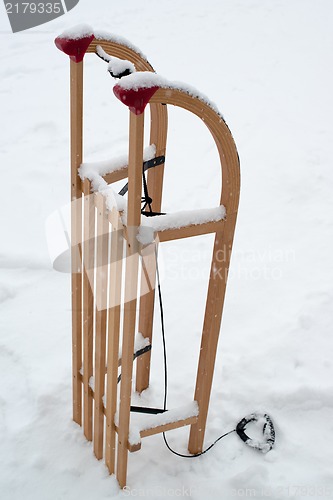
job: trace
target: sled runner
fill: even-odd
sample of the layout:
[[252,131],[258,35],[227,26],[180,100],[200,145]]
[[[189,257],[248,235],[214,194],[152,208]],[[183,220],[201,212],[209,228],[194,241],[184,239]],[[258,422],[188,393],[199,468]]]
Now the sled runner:
[[[211,103],[185,86],[177,86],[159,77],[142,54],[129,43],[112,35],[98,34],[86,29],[62,34],[55,40],[56,46],[70,57],[71,118],[71,188],[72,214],[71,218],[72,274],[73,420],[82,426],[86,439],[93,441],[94,453],[98,459],[105,458],[110,474],[115,473],[120,486],[126,486],[128,451],[139,451],[143,437],[190,425],[188,451],[194,455],[202,450],[226,286],[238,206],[240,184],[238,155],[231,133],[223,118]],[[140,393],[149,386],[151,349],[153,342],[153,324],[158,244],[172,240],[207,234],[215,234],[194,399],[182,408],[171,409],[139,408],[131,406],[133,363],[136,358],[135,389]],[[218,151],[222,170],[222,190],[216,208],[179,214],[161,214],[164,169],[168,126],[167,109],[169,105],[180,107],[202,119],[212,135]],[[85,54],[96,54],[107,63],[111,74],[118,79],[114,89],[115,96],[129,108],[129,138],[128,161],[93,164],[83,162],[83,61]],[[146,105],[150,105],[150,146],[144,149],[144,113]],[[111,185],[122,179],[129,179],[119,195],[114,193]],[[142,414],[138,422],[131,421],[133,412]],[[138,334],[135,338],[138,308]],[[123,196],[127,191],[127,201]]]

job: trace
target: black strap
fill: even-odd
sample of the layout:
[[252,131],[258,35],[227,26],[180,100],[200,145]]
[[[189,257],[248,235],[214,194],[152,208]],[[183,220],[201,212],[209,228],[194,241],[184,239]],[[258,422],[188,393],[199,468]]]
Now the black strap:
[[[163,164],[165,163],[165,156],[160,156],[144,162],[143,165],[143,172],[145,172],[149,169]],[[128,191],[128,181],[119,192],[118,194],[122,196],[124,196]]]
[[144,204],[141,210],[141,212],[142,214],[147,206],[150,214],[152,213],[151,203],[152,204],[153,199],[149,196],[147,183],[144,170],[143,170],[142,174],[143,180],[143,184],[144,196],[142,199],[142,201]]
[[130,409],[130,411],[139,413],[152,414],[160,414],[165,412],[168,411],[164,409],[145,407],[131,406]]
[[[151,350],[152,347],[151,344],[148,344],[148,345],[136,351],[133,355],[133,361],[138,357],[142,355]],[[117,383],[119,383],[121,379],[121,374],[119,374],[117,381]]]
[[[161,156],[154,158],[143,163],[142,175],[143,179],[143,185],[144,195],[141,199],[143,206],[141,210],[141,214],[146,216],[151,217],[159,215],[165,215],[165,213],[157,212],[153,212],[151,205],[153,200],[149,195],[145,172],[149,169],[154,167],[165,163],[165,156]],[[119,195],[123,196],[127,193],[128,189],[128,181],[119,192]],[[145,209],[148,207],[148,210]]]

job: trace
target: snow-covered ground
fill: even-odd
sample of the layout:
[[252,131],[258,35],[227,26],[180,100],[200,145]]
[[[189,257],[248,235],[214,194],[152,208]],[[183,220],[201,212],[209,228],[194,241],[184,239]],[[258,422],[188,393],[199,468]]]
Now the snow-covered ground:
[[[98,500],[120,496],[170,497],[181,494],[195,499],[244,497],[269,498],[330,498],[333,494],[333,367],[332,178],[332,94],[333,5],[331,0],[160,0],[84,1],[62,18],[23,33],[12,34],[4,7],[0,5],[0,126],[1,197],[0,298],[0,500]],[[206,445],[233,427],[245,414],[262,409],[272,415],[277,433],[275,449],[265,456],[245,446],[235,434],[226,437],[205,456],[187,461],[169,453],[160,435],[144,439],[142,451],[129,457],[128,491],[119,492],[115,478],[109,476],[103,462],[95,460],[91,446],[71,419],[71,324],[69,275],[54,272],[49,259],[44,228],[47,217],[69,200],[69,143],[68,60],[55,47],[52,39],[65,29],[80,22],[124,36],[142,49],[161,76],[190,83],[212,99],[226,118],[234,136],[241,159],[242,186],[240,207],[206,435]],[[211,236],[165,244],[161,257],[169,366],[169,408],[192,398],[212,242]],[[170,132],[165,182],[164,209],[168,211],[217,206],[220,180],[216,151],[204,124],[182,111],[170,109]],[[119,155],[127,145],[127,109],[113,97],[111,80],[102,61],[87,56],[85,161],[96,161]],[[156,321],[152,386],[141,398],[155,406],[163,403],[162,349]],[[188,429],[169,432],[169,443],[178,451],[185,453]]]

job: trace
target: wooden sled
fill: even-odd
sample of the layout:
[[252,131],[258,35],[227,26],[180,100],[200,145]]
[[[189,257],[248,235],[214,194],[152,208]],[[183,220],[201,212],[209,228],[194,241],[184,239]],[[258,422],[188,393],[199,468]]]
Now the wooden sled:
[[[115,88],[115,94],[133,110],[129,112],[129,148],[128,163],[117,167],[102,175],[95,173],[89,175],[89,164],[82,164],[83,84],[83,60],[85,53],[98,53],[132,62],[136,70],[153,72],[153,68],[139,52],[118,38],[88,32],[78,36],[62,35],[56,39],[56,46],[70,56],[71,108],[72,287],[73,391],[73,420],[83,427],[86,439],[93,441],[94,453],[99,460],[104,457],[110,473],[115,473],[120,487],[126,486],[128,451],[139,451],[143,437],[187,425],[191,425],[188,446],[189,453],[196,454],[202,451],[227,279],[239,200],[240,179],[238,154],[230,131],[220,114],[207,102],[183,89],[165,85],[140,86],[134,90],[134,105],[130,102],[133,96],[133,89],[122,86],[125,76]],[[201,235],[215,232],[214,244],[194,397],[193,402],[184,409],[167,411],[162,415],[149,415],[141,428],[131,429],[131,406],[133,363],[136,357],[136,389],[139,393],[149,386],[156,269],[155,251],[146,252],[157,241],[162,242]],[[212,216],[206,215],[182,225],[169,227],[165,221],[159,226],[162,215],[153,218],[154,241],[150,244],[138,242],[138,235],[141,228],[142,166],[147,165],[147,189],[152,200],[150,208],[158,214],[161,210],[164,164],[167,136],[167,105],[178,106],[198,116],[208,127],[218,150],[222,172],[222,187],[219,205]],[[110,198],[109,186],[122,178],[128,178],[127,219],[125,223],[124,212]],[[155,146],[155,156],[144,162],[144,108],[147,103],[151,107],[150,144]],[[139,331],[143,337],[140,348],[135,348],[135,330],[138,299],[139,303]],[[120,329],[122,324],[122,352],[119,360]],[[119,364],[121,368],[120,389],[117,393],[118,371]],[[123,295],[121,288],[124,272],[125,280]],[[143,269],[139,283],[139,264]],[[96,185],[102,185],[104,189],[96,189]],[[145,272],[149,268],[149,281]],[[151,168],[154,161],[158,166]]]

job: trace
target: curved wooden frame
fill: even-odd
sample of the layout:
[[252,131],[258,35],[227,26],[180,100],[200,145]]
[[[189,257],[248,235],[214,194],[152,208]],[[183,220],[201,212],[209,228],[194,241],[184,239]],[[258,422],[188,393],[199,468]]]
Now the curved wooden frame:
[[151,99],[150,103],[165,103],[180,107],[191,112],[203,120],[213,137],[218,150],[222,169],[222,184],[220,204],[225,206],[227,216],[222,228],[216,231],[207,297],[196,385],[194,398],[199,404],[199,414],[197,422],[191,426],[188,449],[192,454],[200,453],[202,449],[209,403],[218,341],[224,301],[233,240],[239,201],[240,187],[240,171],[239,158],[234,140],[229,129],[223,119],[207,104],[198,99],[194,98],[183,91],[171,89],[159,89]]
[[[150,100],[150,104],[169,104],[181,107],[193,113],[203,120],[213,137],[218,150],[222,169],[222,186],[220,203],[226,207],[226,220],[212,223],[193,226],[192,232],[184,237],[216,232],[213,252],[207,298],[194,399],[198,403],[199,409],[198,417],[191,424],[188,448],[191,453],[196,454],[202,451],[206,423],[222,314],[231,252],[238,208],[240,184],[239,157],[230,131],[222,118],[209,105],[179,89],[159,89]],[[129,434],[129,427],[132,369],[132,356],[134,341],[135,317],[135,303],[130,306],[125,305],[123,341],[129,347],[122,359],[122,373],[126,373],[127,379],[121,385],[119,422],[118,433],[119,437],[118,454],[117,477],[121,487],[126,484],[127,457],[128,447],[125,441]],[[128,192],[128,226],[134,228],[140,225],[141,178],[136,176],[141,172],[142,158],[144,117],[130,113],[130,142],[129,179],[133,177]],[[131,268],[126,271],[126,285],[136,288],[137,284]],[[169,233],[169,239],[182,237],[184,227]],[[137,242],[133,235],[129,246],[136,248]],[[166,429],[162,426],[160,433]],[[185,425],[183,422],[175,426]],[[128,258],[132,251],[128,252]]]

